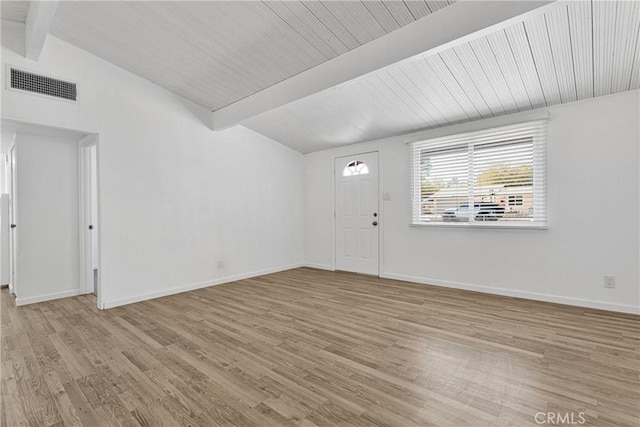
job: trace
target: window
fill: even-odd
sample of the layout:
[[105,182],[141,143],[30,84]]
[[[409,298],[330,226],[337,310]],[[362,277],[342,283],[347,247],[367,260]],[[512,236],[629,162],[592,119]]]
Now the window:
[[513,227],[522,226],[546,226],[546,175],[545,171],[546,155],[545,141],[546,133],[546,120],[527,123],[415,142],[411,144],[412,183],[412,225],[433,224],[448,224]]
[[351,162],[344,168],[342,176],[346,177],[349,176],[361,175],[370,174],[367,165],[363,162],[359,160],[355,160]]

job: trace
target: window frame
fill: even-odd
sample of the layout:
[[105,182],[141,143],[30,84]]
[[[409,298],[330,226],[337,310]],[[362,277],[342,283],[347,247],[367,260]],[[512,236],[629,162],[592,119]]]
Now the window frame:
[[[487,228],[500,229],[548,229],[547,188],[546,142],[547,118],[502,126],[497,126],[475,131],[456,133],[441,137],[416,140],[409,142],[410,154],[411,197],[410,226],[415,227]],[[474,147],[486,144],[488,140],[498,144],[513,139],[515,135],[523,139],[530,138],[533,154],[532,166],[533,172],[532,194],[533,218],[513,221],[477,221],[471,214],[468,221],[453,222],[439,221],[424,221],[422,210],[423,201],[421,191],[422,180],[420,164],[421,155],[424,150],[434,151],[439,150],[451,150],[457,147],[465,147],[468,154],[467,169],[469,176],[473,175],[473,160]],[[474,184],[469,186],[466,203],[477,203],[474,199],[474,190],[478,185]],[[505,209],[511,205],[505,202]]]

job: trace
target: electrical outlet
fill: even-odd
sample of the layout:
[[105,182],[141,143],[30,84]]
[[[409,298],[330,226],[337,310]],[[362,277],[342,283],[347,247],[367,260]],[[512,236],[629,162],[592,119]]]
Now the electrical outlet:
[[615,280],[615,276],[604,276],[604,287],[607,288],[615,288],[616,286]]
[[224,261],[220,260],[219,262],[218,260],[218,269],[220,269],[220,270],[225,268],[225,264]]

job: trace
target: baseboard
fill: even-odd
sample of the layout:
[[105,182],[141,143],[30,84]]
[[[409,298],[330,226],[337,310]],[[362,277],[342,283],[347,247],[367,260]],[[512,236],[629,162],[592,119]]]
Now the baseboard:
[[82,295],[83,293],[81,289],[72,290],[56,293],[38,296],[24,298],[16,297],[15,302],[16,306],[21,306],[53,300],[63,298],[75,296]]
[[304,263],[303,266],[306,267],[324,270],[335,271],[335,269],[333,266],[329,265],[320,264],[310,263]]
[[616,304],[577,298],[566,297],[548,294],[515,290],[457,282],[439,280],[392,273],[384,273],[379,276],[384,278],[436,286],[466,290],[499,295],[568,305],[633,314],[640,314],[640,307],[631,305]]
[[305,266],[301,263],[261,270],[230,276],[223,277],[204,282],[187,285],[135,296],[117,300],[105,302],[102,308],[107,309],[144,301],[185,292],[203,288],[255,277],[279,272]]

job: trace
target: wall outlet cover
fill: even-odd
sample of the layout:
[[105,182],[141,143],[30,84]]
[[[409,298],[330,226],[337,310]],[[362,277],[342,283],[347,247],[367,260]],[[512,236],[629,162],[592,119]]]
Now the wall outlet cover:
[[615,288],[616,286],[615,280],[615,276],[604,276],[604,287],[607,288]]

